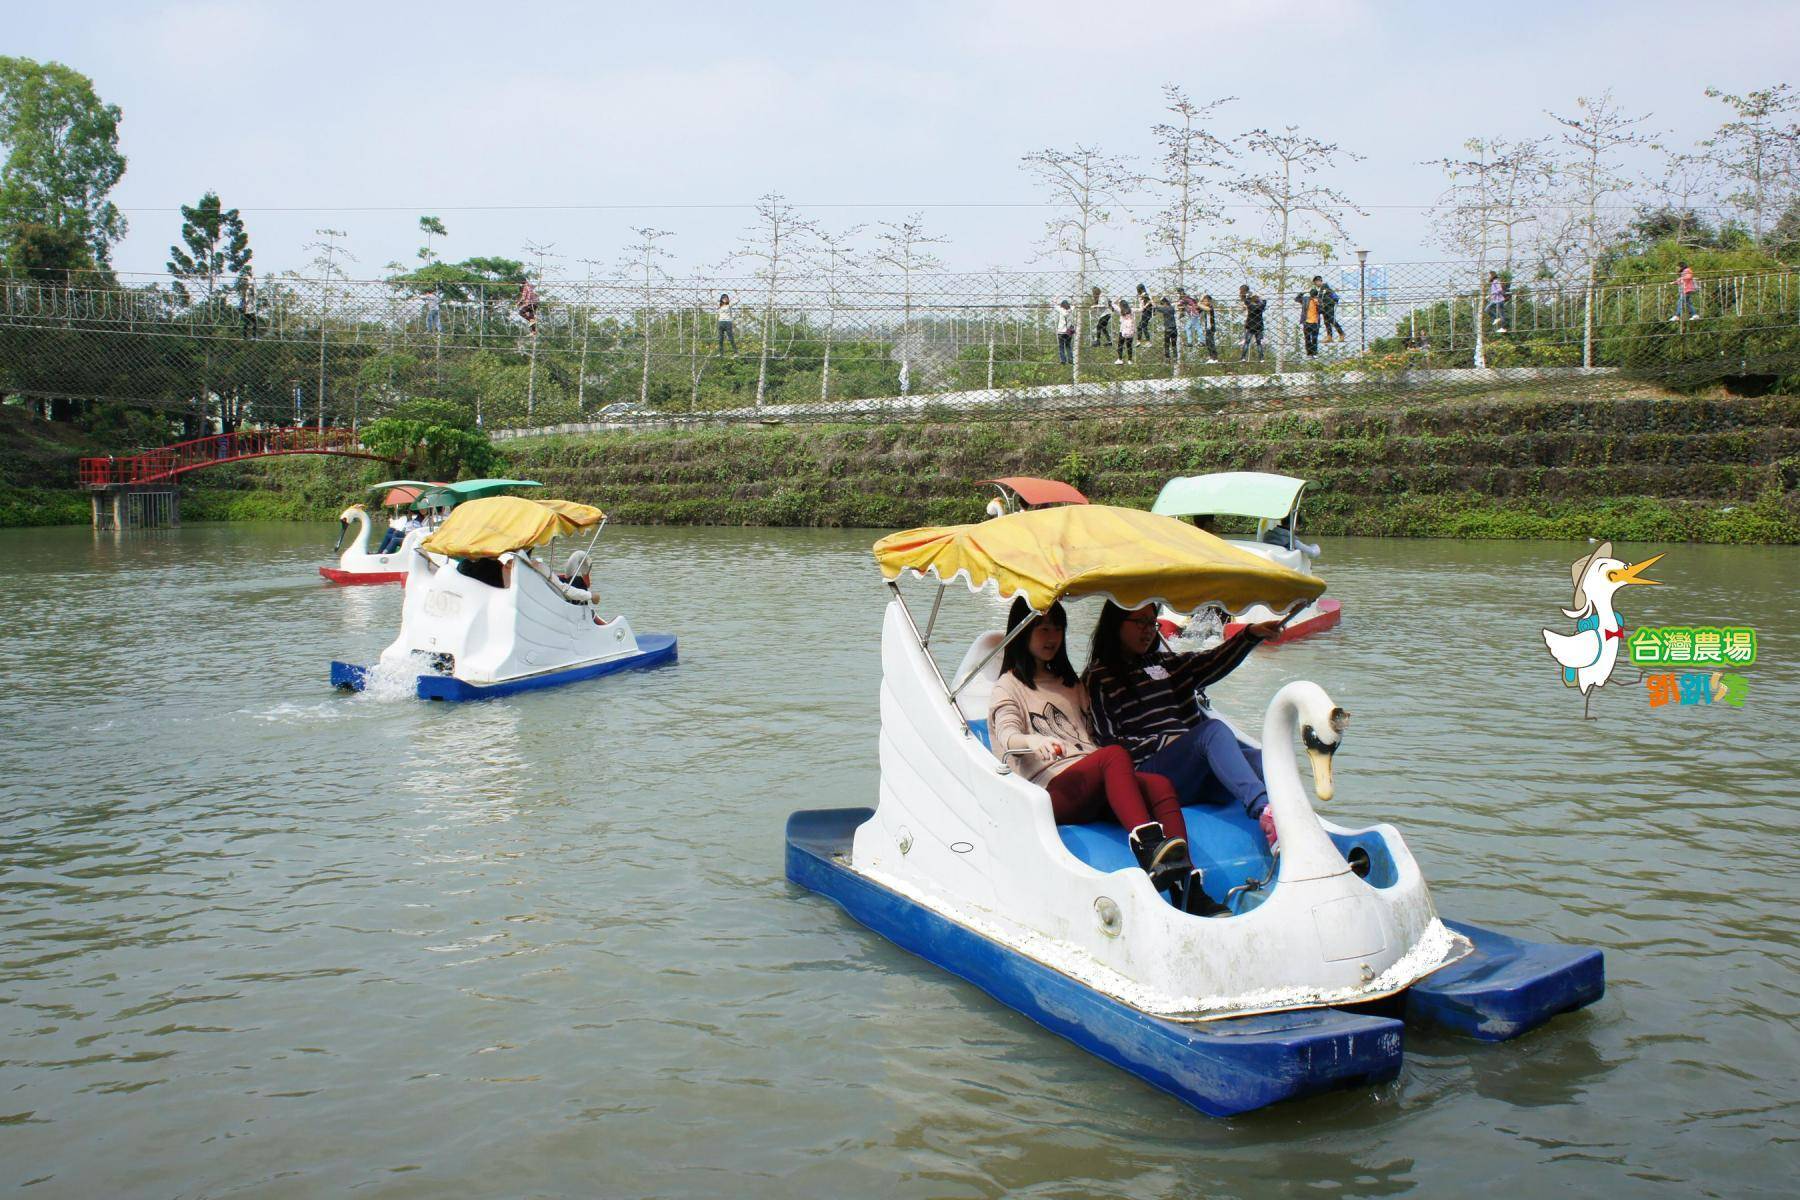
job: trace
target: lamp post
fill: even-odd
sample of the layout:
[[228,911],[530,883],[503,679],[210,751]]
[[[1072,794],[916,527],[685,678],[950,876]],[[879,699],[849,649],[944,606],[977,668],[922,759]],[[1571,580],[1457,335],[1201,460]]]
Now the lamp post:
[[1366,263],[1369,252],[1367,249],[1356,249],[1359,262],[1359,314],[1360,326],[1359,353],[1366,355],[1367,349],[1367,323],[1366,310],[1367,300],[1366,277]]

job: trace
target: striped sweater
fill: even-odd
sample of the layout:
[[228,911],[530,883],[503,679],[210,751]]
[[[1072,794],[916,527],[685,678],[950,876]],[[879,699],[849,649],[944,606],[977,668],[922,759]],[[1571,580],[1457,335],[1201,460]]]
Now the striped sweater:
[[1102,745],[1119,744],[1126,749],[1135,763],[1139,763],[1200,722],[1205,689],[1231,673],[1261,641],[1242,631],[1211,650],[1187,653],[1156,649],[1134,665],[1121,669],[1096,661],[1088,666],[1084,679],[1087,686],[1096,738]]

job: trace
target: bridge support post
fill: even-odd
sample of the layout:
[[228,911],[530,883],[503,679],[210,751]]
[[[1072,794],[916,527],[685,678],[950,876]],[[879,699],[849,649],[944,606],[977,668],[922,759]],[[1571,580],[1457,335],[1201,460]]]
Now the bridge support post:
[[167,485],[116,485],[90,491],[93,529],[116,531],[134,528],[180,527],[179,492],[175,487]]

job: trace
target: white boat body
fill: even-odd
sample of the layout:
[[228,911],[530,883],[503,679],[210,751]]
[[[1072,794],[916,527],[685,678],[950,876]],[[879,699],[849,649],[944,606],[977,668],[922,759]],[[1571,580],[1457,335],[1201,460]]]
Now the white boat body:
[[414,656],[450,656],[452,676],[469,684],[486,685],[636,655],[640,647],[628,621],[621,615],[600,624],[592,603],[572,603],[538,570],[526,551],[504,554],[499,561],[510,565],[508,586],[499,589],[457,571],[455,562],[414,549],[405,552],[406,588],[399,637],[383,651],[379,661],[384,669],[425,673],[434,668]]
[[345,511],[340,518],[352,521],[360,527],[340,556],[338,570],[349,575],[384,575],[405,573],[408,553],[430,533],[424,528],[407,531],[399,549],[388,554],[376,554],[372,549],[373,528],[368,513],[358,506]]
[[[1441,923],[1415,859],[1391,825],[1376,826],[1392,854],[1397,879],[1379,890],[1354,874],[1309,804],[1292,753],[1265,757],[1270,794],[1282,840],[1278,876],[1263,904],[1231,917],[1199,918],[1173,908],[1138,868],[1098,871],[1072,854],[1058,835],[1047,792],[1007,769],[957,716],[984,721],[997,658],[951,703],[899,600],[890,601],[883,627],[879,802],[874,815],[854,835],[850,868],[951,919],[1149,1014],[1191,1020],[1356,1002],[1392,994],[1468,952],[1468,943]],[[1293,707],[1283,709],[1283,697],[1310,684],[1289,684],[1272,705],[1263,740],[1292,747]],[[999,632],[977,639],[954,680],[999,642]]]

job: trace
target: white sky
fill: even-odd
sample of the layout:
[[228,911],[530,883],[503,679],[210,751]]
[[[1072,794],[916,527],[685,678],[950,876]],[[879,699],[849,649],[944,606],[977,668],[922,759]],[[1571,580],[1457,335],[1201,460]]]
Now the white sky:
[[[1708,84],[1739,92],[1789,79],[1800,56],[1800,2],[1516,1],[1493,4],[1282,0],[1044,0],[634,4],[492,3],[90,3],[6,6],[5,53],[64,62],[90,76],[103,99],[121,105],[128,172],[115,195],[132,227],[114,257],[120,271],[160,271],[180,225],[175,208],[211,188],[244,211],[262,272],[301,267],[315,227],[346,230],[357,277],[378,276],[389,259],[413,260],[418,214],[438,213],[452,232],[443,254],[526,256],[526,241],[555,243],[552,277],[611,269],[635,224],[670,229],[675,271],[714,266],[730,251],[757,195],[779,191],[829,228],[892,220],[920,207],[950,269],[1033,268],[1045,211],[1017,160],[1031,149],[1087,142],[1150,162],[1163,82],[1180,83],[1196,101],[1235,94],[1216,131],[1291,124],[1366,156],[1328,178],[1370,213],[1349,226],[1376,263],[1441,258],[1419,211],[1442,190],[1441,175],[1419,161],[1452,155],[1469,135],[1525,136],[1553,131],[1543,110],[1571,111],[1575,97],[1612,87],[1623,109],[1654,112],[1650,125],[1689,145],[1715,128],[1725,110],[1701,94]],[[1141,227],[1122,220],[1107,238],[1121,264],[1152,263]]]

